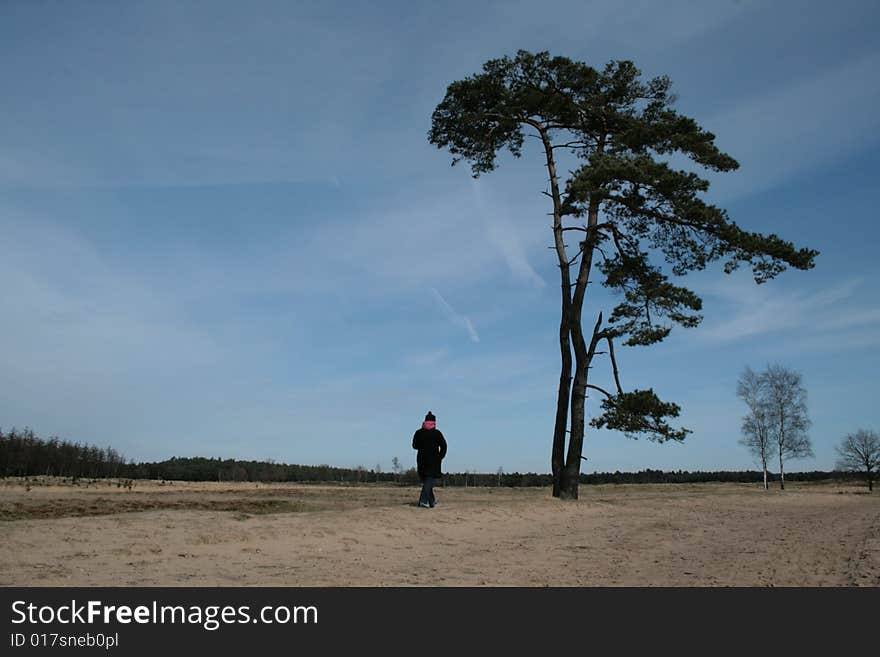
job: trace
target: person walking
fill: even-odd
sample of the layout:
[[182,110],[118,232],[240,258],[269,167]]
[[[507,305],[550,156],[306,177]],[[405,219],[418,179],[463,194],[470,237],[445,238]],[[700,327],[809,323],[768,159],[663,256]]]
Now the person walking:
[[426,415],[422,427],[415,432],[412,443],[413,448],[417,450],[417,469],[422,485],[418,506],[426,508],[433,508],[436,504],[433,488],[435,479],[442,476],[441,463],[447,452],[447,444],[442,432],[436,429],[436,418],[430,410]]

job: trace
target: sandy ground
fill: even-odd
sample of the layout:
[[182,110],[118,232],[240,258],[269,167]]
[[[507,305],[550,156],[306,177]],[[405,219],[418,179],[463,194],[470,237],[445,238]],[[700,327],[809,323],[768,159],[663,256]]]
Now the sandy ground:
[[438,507],[432,510],[415,507],[417,489],[400,487],[137,482],[131,491],[106,482],[76,487],[45,479],[26,487],[20,480],[0,480],[0,585],[65,586],[197,585],[252,586],[508,586],[880,586],[880,492],[869,495],[852,484],[791,485],[786,491],[765,493],[755,486],[734,484],[583,486],[579,502],[552,500],[548,489],[437,489]]

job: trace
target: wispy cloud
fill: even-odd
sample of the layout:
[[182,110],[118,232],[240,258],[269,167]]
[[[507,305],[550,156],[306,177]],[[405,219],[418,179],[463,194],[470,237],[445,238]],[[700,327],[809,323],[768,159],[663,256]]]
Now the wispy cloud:
[[880,84],[876,84],[876,72],[880,67],[880,52],[874,52],[836,69],[824,72],[806,81],[800,81],[767,95],[750,99],[720,115],[704,121],[718,136],[719,145],[739,160],[741,169],[733,173],[720,175],[712,182],[712,198],[723,200],[744,196],[768,189],[802,172],[832,164],[841,158],[869,147],[880,139],[880,114],[875,110],[880,103]]
[[430,288],[443,313],[451,323],[465,330],[468,334],[471,341],[475,343],[479,343],[480,339],[478,334],[470,319],[456,311],[447,301],[436,288]]
[[[757,286],[745,275],[739,275],[711,285],[698,286],[702,294],[715,297],[729,306],[729,313],[703,326],[698,333],[711,342],[728,342],[774,334],[785,336],[789,346],[809,339],[810,344],[831,343],[826,339],[829,333],[834,332],[836,341],[855,346],[864,346],[866,331],[870,334],[873,330],[880,338],[880,307],[865,304],[865,294],[860,294],[866,283],[862,278],[851,278],[831,285],[823,289],[808,291],[802,290],[790,291],[767,285]],[[859,334],[849,341],[846,331],[855,331]]]

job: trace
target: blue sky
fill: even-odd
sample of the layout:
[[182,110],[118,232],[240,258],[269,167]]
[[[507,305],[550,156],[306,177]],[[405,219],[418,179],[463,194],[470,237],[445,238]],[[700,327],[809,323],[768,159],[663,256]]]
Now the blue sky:
[[[669,74],[679,98],[677,106],[716,134],[719,145],[742,163],[740,171],[714,178],[710,194],[742,227],[781,235],[822,252],[813,271],[790,271],[758,288],[745,272],[727,276],[716,266],[687,280],[704,297],[705,321],[698,329],[678,330],[659,347],[620,349],[622,383],[629,388],[651,387],[682,406],[682,423],[695,431],[684,444],[659,445],[593,430],[585,440],[586,470],[750,468],[754,460],[737,442],[743,408],[734,393],[741,368],[779,362],[802,372],[809,394],[815,459],[792,462],[789,469],[829,469],[841,435],[861,427],[880,429],[876,404],[880,311],[876,194],[880,159],[880,7],[871,2],[674,2],[650,2],[149,2],[2,2],[0,17],[0,427],[31,426],[38,434],[111,445],[135,460],[198,455],[390,468],[391,459],[414,460],[409,438],[430,409],[450,441],[447,470],[548,471],[558,365],[556,336],[559,301],[540,154],[530,150],[477,181],[426,141],[432,111],[450,82],[478,71],[485,60],[524,49],[549,51],[600,66],[615,58],[633,59],[646,75]],[[607,295],[587,301],[585,319],[610,306]],[[608,381],[607,363],[597,362],[595,381]]]

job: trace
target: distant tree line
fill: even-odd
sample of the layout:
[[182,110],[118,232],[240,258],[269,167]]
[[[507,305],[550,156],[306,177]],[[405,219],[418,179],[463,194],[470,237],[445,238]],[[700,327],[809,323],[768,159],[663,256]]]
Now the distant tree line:
[[156,462],[131,463],[127,467],[125,476],[135,479],[157,479],[191,481],[219,481],[224,482],[247,481],[274,482],[322,482],[373,483],[401,481],[407,473],[378,472],[361,467],[355,468],[339,468],[324,464],[314,465],[283,464],[270,461],[252,461],[199,457],[173,457],[167,460]]
[[[582,476],[582,483],[590,484],[625,483],[693,483],[716,482],[753,483],[763,482],[764,473],[760,471],[668,471],[646,469],[635,473],[629,472],[597,473]],[[853,477],[853,473],[836,470],[834,471],[815,471],[784,473],[787,481],[849,480]],[[768,481],[778,481],[779,474],[768,473]]]
[[[404,470],[398,462],[394,472],[381,472],[378,467],[370,470],[363,467],[341,468],[324,465],[281,464],[270,461],[253,461],[200,457],[175,457],[159,462],[127,462],[116,450],[62,440],[55,437],[41,440],[30,429],[14,430],[5,433],[0,429],[0,476],[49,476],[102,478],[109,477],[192,481],[307,482],[378,483],[412,485],[419,481],[415,469]],[[760,471],[666,471],[648,469],[637,472],[580,473],[580,484],[698,483],[707,482],[762,483],[764,474]],[[552,485],[552,475],[548,473],[507,473],[500,470],[494,473],[461,472],[444,474],[441,485],[448,487],[527,487]],[[847,480],[856,476],[850,472],[840,470],[786,473],[786,478],[790,481]]]
[[31,429],[18,430],[14,428],[5,434],[0,428],[0,476],[32,476],[37,475],[96,478],[125,476],[128,468],[122,455],[109,447],[105,449],[86,444],[74,443],[54,437],[45,440],[37,437]]
[[[714,482],[755,483],[763,481],[763,473],[759,471],[669,471],[647,469],[636,472],[622,472],[580,473],[580,484],[586,485],[611,484],[677,483],[707,483]],[[465,473],[449,473],[444,476],[443,486],[500,486],[515,487],[546,486],[552,483],[551,474],[525,473],[514,472],[499,474]],[[855,475],[844,471],[813,471],[805,472],[786,473],[786,480],[793,481],[849,480]],[[775,481],[779,475],[769,474],[770,480]]]
[[[193,481],[325,482],[360,483],[394,483],[402,485],[415,485],[419,480],[416,471],[412,469],[396,472],[378,472],[374,470],[339,468],[326,465],[313,466],[281,464],[257,461],[226,460],[197,457],[193,458],[173,458],[162,462],[130,464],[126,472],[125,477]],[[763,481],[763,473],[759,471],[667,471],[646,469],[638,472],[606,472],[580,475],[580,484],[694,483],[719,482],[755,483]],[[439,483],[445,487],[523,487],[548,486],[552,484],[552,475],[548,473],[505,473],[447,472]],[[850,472],[834,471],[786,472],[787,481],[849,480],[853,476]],[[779,475],[769,474],[770,481],[776,481]]]

